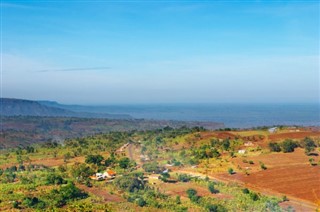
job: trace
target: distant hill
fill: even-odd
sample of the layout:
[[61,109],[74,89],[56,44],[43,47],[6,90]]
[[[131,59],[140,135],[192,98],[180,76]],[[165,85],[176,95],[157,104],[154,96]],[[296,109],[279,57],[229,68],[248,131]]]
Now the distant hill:
[[55,102],[47,102],[47,105],[37,101],[19,99],[7,98],[0,98],[0,105],[1,109],[0,111],[0,115],[5,116],[38,116],[61,117],[71,117],[94,118],[98,118],[121,119],[131,119],[132,117],[128,115],[117,114],[97,113],[83,112],[79,112],[71,110],[58,107],[59,104]]

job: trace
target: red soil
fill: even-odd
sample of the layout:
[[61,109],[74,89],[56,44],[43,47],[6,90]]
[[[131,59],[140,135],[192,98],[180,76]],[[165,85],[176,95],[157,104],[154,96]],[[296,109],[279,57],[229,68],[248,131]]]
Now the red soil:
[[320,137],[320,131],[305,131],[301,132],[296,132],[278,133],[269,135],[269,140],[273,141],[277,141],[285,139],[302,139],[306,137]]

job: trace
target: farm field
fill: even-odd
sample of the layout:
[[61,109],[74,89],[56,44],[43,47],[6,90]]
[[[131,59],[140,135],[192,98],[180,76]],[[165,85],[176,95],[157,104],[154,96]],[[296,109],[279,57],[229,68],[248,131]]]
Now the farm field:
[[[200,128],[183,128],[177,129],[167,128],[156,130],[129,132],[114,132],[86,137],[65,140],[63,144],[52,143],[36,144],[22,148],[2,150],[0,160],[0,191],[2,191],[0,206],[9,211],[16,209],[57,209],[73,210],[80,207],[88,210],[137,211],[207,211],[212,208],[217,211],[262,211],[266,210],[279,211],[289,211],[293,208],[298,211],[314,211],[319,206],[320,186],[319,144],[320,138],[320,132],[305,128],[298,132],[288,132],[288,128],[279,130],[275,133],[269,133],[266,129],[234,131],[210,131]],[[62,188],[76,186],[75,192],[83,192],[81,199],[72,197],[69,201],[55,202],[48,201]],[[111,169],[116,173],[115,177],[106,180],[96,181],[88,177],[100,172]],[[269,143],[274,141],[275,137],[278,149],[274,152]],[[7,191],[12,189],[19,191],[16,195]],[[34,187],[35,191],[29,191],[30,187]],[[27,202],[34,198],[35,203]]]
[[[275,153],[256,156],[246,158],[247,160],[260,161],[264,163],[268,167],[267,170],[259,170],[259,165],[255,164],[250,167],[251,172],[250,175],[246,175],[240,172],[233,175],[223,174],[222,176],[227,179],[240,181],[251,186],[260,188],[261,189],[270,190],[297,198],[312,202],[312,203],[319,204],[320,196],[320,166],[311,166],[308,160],[310,157],[306,156],[303,149],[296,149],[294,153]],[[244,163],[238,158],[234,162],[243,167],[247,167],[248,165]]]

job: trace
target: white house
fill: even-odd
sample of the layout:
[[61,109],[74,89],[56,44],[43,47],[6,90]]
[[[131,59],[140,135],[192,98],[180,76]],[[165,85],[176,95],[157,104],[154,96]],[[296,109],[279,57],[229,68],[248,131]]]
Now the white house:
[[273,127],[268,129],[269,133],[274,133],[279,129],[277,127]]
[[245,150],[241,149],[243,150],[238,150],[238,153],[241,154],[245,154],[246,152],[246,150]]

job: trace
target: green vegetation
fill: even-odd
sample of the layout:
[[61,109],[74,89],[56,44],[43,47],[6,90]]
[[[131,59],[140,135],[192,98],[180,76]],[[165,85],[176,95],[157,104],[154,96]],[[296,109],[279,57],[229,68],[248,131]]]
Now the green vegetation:
[[[184,127],[177,129],[167,127],[162,129],[139,131],[100,133],[91,136],[67,139],[63,142],[52,141],[11,149],[1,150],[0,161],[0,207],[5,210],[48,211],[68,210],[73,211],[151,211],[157,209],[168,211],[185,211],[189,209],[193,211],[280,211],[278,203],[283,200],[262,195],[233,183],[226,184],[210,180],[213,172],[222,173],[228,178],[234,178],[247,171],[242,167],[238,166],[234,161],[241,161],[246,164],[241,164],[260,171],[267,169],[263,162],[255,166],[253,160],[258,163],[259,159],[252,157],[262,154],[271,154],[265,147],[248,147],[245,155],[237,154],[238,150],[243,148],[245,141],[239,136],[235,138],[215,138],[217,132],[206,131],[202,128],[191,128]],[[292,152],[301,145],[310,156],[310,165],[316,164],[313,155],[316,151],[317,141],[307,138],[299,142],[291,140],[269,144],[270,150],[276,152]],[[97,173],[103,173],[108,170],[116,173],[116,178],[109,178],[99,181],[94,179]],[[118,150],[125,144],[129,144],[130,148],[123,151]]]

